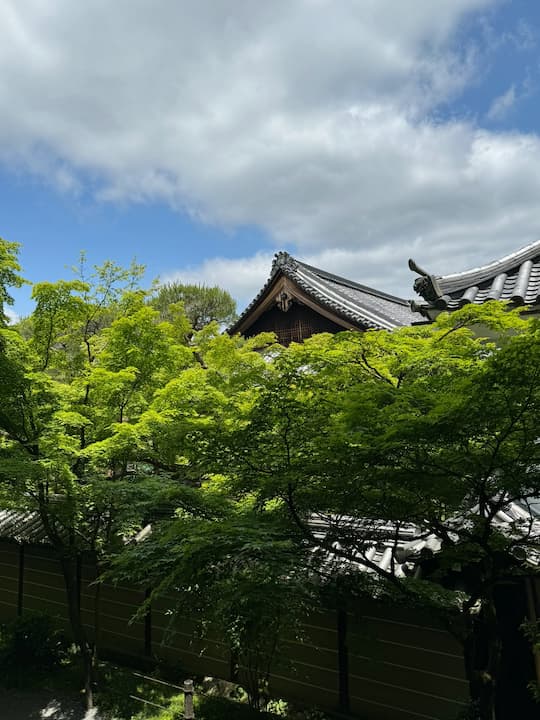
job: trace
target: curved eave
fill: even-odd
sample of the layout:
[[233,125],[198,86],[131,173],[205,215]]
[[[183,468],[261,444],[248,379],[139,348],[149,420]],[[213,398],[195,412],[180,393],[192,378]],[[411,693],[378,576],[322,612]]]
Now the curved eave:
[[524,263],[531,260],[540,259],[540,240],[539,240],[501,258],[488,264],[471,269],[467,271],[441,276],[437,276],[436,278],[443,291],[448,294],[484,283],[501,274],[513,272]]
[[507,302],[510,307],[527,306],[536,310],[540,302],[540,240],[494,262],[465,272],[442,276],[434,276],[421,269],[413,260],[409,262],[410,268],[421,276],[415,280],[414,289],[427,302],[420,304],[412,303],[413,310],[433,319],[434,314],[443,310],[456,310],[468,304],[479,305],[492,300]]
[[325,279],[352,289],[358,290],[375,298],[383,299],[404,307],[408,307],[409,303],[406,299],[384,292],[342,277],[338,275],[316,268],[305,263],[298,263],[300,269],[306,270],[310,273],[320,278]]

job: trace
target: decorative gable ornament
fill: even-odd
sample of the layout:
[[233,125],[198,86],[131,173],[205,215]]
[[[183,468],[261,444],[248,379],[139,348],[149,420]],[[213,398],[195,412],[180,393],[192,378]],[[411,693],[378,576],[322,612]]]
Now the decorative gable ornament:
[[283,312],[287,312],[293,304],[293,298],[291,294],[286,291],[282,291],[278,296],[276,302],[279,308]]

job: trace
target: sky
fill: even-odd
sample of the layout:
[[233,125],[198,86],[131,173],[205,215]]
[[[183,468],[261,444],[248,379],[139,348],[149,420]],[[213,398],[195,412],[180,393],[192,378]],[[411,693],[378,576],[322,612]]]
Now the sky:
[[[0,0],[0,237],[19,243],[24,276],[31,282],[67,278],[83,249],[91,265],[110,259],[127,266],[133,258],[146,266],[145,283],[155,278],[220,285],[235,295],[241,310],[268,277],[274,252],[285,249],[300,259],[362,283],[408,298],[413,296],[409,256],[434,274],[446,274],[486,263],[540,238],[540,4],[532,0],[238,0],[119,0]],[[14,291],[16,313],[23,315],[31,311],[30,286]]]

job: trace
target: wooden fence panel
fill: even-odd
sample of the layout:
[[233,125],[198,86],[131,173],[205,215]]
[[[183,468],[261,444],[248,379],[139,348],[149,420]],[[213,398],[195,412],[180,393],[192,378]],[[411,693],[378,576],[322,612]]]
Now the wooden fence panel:
[[63,578],[57,561],[49,547],[38,547],[25,547],[23,607],[25,611],[36,611],[45,612],[57,619],[62,626],[68,625],[68,612]]
[[359,714],[364,713],[375,720],[396,720],[403,718],[434,718],[438,720],[453,720],[463,708],[468,696],[468,686],[465,680],[462,650],[458,642],[430,618],[418,613],[398,610],[394,615],[393,608],[375,605],[364,607],[364,616],[350,616],[348,637],[351,708]]
[[[152,652],[156,655],[195,673],[199,673],[229,679],[231,663],[229,649],[222,641],[217,630],[211,631],[203,638],[198,638],[193,621],[184,617],[177,617],[173,619],[166,609],[170,605],[165,598],[152,604]],[[175,602],[173,597],[170,602]]]
[[121,649],[121,653],[140,657],[144,656],[144,643],[145,633],[143,620],[131,620],[144,600],[144,593],[137,589],[111,586],[106,584],[101,587],[99,607],[100,641],[104,648]]
[[[270,684],[271,694],[334,710],[348,699],[351,712],[371,720],[454,720],[468,695],[460,646],[435,620],[412,609],[362,602],[343,618],[339,633],[336,612],[315,612],[305,619],[302,640],[291,638],[284,645],[286,659],[276,666]],[[151,612],[134,622],[132,618],[145,597],[144,589],[104,584],[99,586],[99,625],[98,644],[102,649],[140,659],[159,658],[192,674],[231,678],[231,655],[217,628],[203,639],[197,637],[194,623],[188,618],[172,618],[167,609],[175,606],[174,595],[152,601]],[[15,618],[21,600],[19,571],[23,569],[22,604],[23,609],[47,610],[67,626],[67,610],[62,576],[58,562],[47,547],[25,547],[22,567],[19,546],[0,541],[0,620]],[[80,607],[84,623],[91,638],[95,636],[97,573],[90,561],[81,565]],[[240,678],[246,669],[240,668]]]
[[20,550],[18,545],[7,543],[0,543],[0,620],[7,621],[14,619],[17,615],[19,598],[19,578]]
[[390,682],[378,681],[357,681],[351,694],[351,710],[358,714],[363,714],[371,720],[400,720],[408,715],[433,720],[455,720],[464,708],[464,703],[452,698],[437,696],[432,693],[398,686]]
[[336,708],[339,703],[338,641],[335,614],[326,612],[314,612],[304,619],[301,640],[289,640],[285,645],[286,660],[277,665],[270,681],[270,687],[272,694],[315,704],[328,708]]

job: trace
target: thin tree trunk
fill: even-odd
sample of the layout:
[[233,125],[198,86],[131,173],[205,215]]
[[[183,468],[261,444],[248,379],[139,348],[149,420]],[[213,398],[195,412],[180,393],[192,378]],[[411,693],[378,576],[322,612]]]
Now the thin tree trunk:
[[[94,631],[95,635],[94,644],[94,657],[97,662],[101,637],[101,589],[102,585],[101,581],[96,581],[95,585],[94,604]],[[99,564],[98,566],[98,573],[99,571]]]
[[501,641],[497,625],[496,611],[493,599],[489,598],[484,600],[481,611],[476,615],[469,611],[465,614],[466,634],[464,649],[465,668],[471,700],[471,720],[495,720],[495,705],[497,686],[497,679],[500,665],[501,651]]
[[87,709],[91,709],[93,705],[92,677],[93,673],[93,658],[92,649],[87,637],[81,618],[79,602],[79,588],[77,566],[77,555],[64,553],[60,559],[65,584],[69,618],[74,640],[80,651],[83,668],[83,676],[86,704]]

